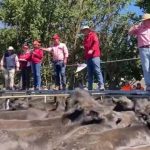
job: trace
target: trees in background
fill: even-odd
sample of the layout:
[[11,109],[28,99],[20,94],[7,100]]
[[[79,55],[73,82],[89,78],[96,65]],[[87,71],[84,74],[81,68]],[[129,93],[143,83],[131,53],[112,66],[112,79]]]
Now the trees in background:
[[[83,37],[80,34],[80,29],[81,25],[87,24],[97,31],[101,41],[102,55],[102,61],[138,57],[136,45],[136,41],[128,36],[127,32],[129,25],[133,18],[133,14],[128,13],[125,15],[120,15],[120,11],[129,4],[131,0],[64,0],[2,0],[0,4],[0,20],[4,22],[8,26],[4,29],[1,29],[0,32],[1,37],[0,41],[0,45],[1,49],[0,56],[9,45],[13,45],[19,52],[20,47],[25,41],[31,44],[34,39],[41,39],[43,46],[49,46],[49,40],[54,33],[59,33],[62,39],[67,45],[69,49],[70,54],[69,59],[69,63],[72,64],[79,62],[83,62],[83,52],[82,41]],[[106,83],[110,86],[114,86],[119,85],[121,78],[130,79],[134,77],[137,79],[141,78],[141,74],[139,70],[140,66],[138,61],[131,61],[133,62],[112,63],[102,65],[104,72]],[[49,65],[50,59],[49,54],[45,53],[45,58],[43,62],[43,72],[42,70],[43,83],[47,85],[48,84],[53,82],[53,73],[51,65]],[[70,83],[70,88],[73,87],[75,77],[74,72],[75,68],[68,68],[67,72],[68,80],[69,85]],[[86,78],[86,71],[82,71],[78,76],[79,82],[85,82]]]

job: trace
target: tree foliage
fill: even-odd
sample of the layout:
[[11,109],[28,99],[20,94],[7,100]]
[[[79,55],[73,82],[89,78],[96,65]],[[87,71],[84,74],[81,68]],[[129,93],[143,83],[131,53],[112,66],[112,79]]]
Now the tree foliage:
[[[69,49],[70,56],[69,57],[69,63],[74,64],[72,63],[83,62],[83,51],[82,42],[83,38],[80,34],[80,28],[82,24],[87,24],[97,31],[101,41],[101,47],[103,55],[101,59],[105,61],[110,60],[137,57],[137,52],[133,41],[131,46],[127,32],[129,21],[133,14],[120,15],[120,10],[122,9],[130,3],[130,0],[63,0],[2,0],[0,7],[0,20],[6,23],[9,29],[4,29],[5,31],[9,30],[14,35],[10,35],[12,39],[8,39],[6,35],[6,41],[0,40],[0,45],[4,46],[10,44],[14,45],[15,43],[17,49],[19,49],[21,44],[26,40],[30,42],[34,39],[41,39],[43,46],[48,46],[50,37],[55,33],[61,34],[62,41],[66,43]],[[106,82],[110,85],[114,83],[119,84],[121,78],[123,77],[127,79],[130,79],[134,77],[138,79],[141,76],[138,70],[139,66],[138,62],[131,63],[129,62],[120,64],[117,63],[113,64],[107,64],[103,66],[106,78]],[[43,62],[43,80],[45,84],[52,82],[53,78],[53,74],[52,67],[49,67],[50,58],[48,54],[45,54],[45,58]],[[72,76],[74,79],[74,68],[68,68],[67,73],[69,83],[73,83]],[[85,82],[86,72],[83,72],[81,76],[77,76]],[[1,29],[0,34],[4,31]]]

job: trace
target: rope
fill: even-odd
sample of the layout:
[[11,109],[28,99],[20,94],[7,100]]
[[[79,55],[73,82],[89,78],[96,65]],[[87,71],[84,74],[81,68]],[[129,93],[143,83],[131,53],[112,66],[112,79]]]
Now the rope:
[[[106,61],[102,61],[100,62],[104,64],[109,63],[122,62],[126,61],[139,60],[141,58],[131,58],[127,59],[122,59],[118,60]],[[69,67],[74,66],[79,66],[79,64],[68,64],[67,66]]]
[[134,60],[139,60],[141,58],[130,58],[128,59],[122,59],[118,60],[106,61],[101,61],[101,63],[108,63],[121,62]]

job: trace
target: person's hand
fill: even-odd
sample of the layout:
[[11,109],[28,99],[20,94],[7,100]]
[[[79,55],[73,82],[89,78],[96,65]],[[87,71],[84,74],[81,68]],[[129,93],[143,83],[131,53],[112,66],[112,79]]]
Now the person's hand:
[[64,63],[66,66],[67,62],[67,59],[64,59]]
[[4,70],[4,67],[2,66],[1,65],[0,70]]
[[16,69],[16,71],[20,71],[18,66]]
[[92,54],[93,52],[93,50],[89,50],[88,53],[88,54]]

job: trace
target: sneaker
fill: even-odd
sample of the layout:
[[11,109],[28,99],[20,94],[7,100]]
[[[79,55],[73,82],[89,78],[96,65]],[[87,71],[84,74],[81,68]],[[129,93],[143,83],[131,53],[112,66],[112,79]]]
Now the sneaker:
[[99,89],[100,91],[104,91],[105,89],[104,85],[100,85]]

